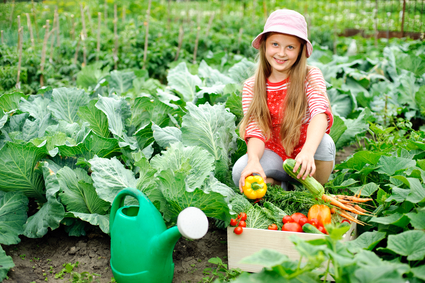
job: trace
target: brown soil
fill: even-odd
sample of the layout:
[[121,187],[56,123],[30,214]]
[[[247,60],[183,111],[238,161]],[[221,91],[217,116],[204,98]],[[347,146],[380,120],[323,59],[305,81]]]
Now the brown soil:
[[[100,282],[105,283],[114,282],[109,263],[110,259],[110,236],[101,233],[80,237],[70,237],[60,228],[50,232],[41,239],[31,239],[21,236],[21,241],[18,245],[4,246],[7,255],[11,256],[15,264],[14,268],[8,272],[9,278],[3,281],[9,283],[54,282],[70,282],[71,274],[65,272],[62,278],[55,278],[64,268],[64,264],[74,264],[78,262],[78,266],[73,269],[74,276],[89,274],[98,274],[92,282]],[[209,258],[217,257],[221,258],[223,263],[227,264],[227,235],[225,229],[218,229],[211,222],[209,232],[200,240],[189,240],[182,237],[176,244],[173,255],[175,270],[173,282],[203,282],[202,277],[207,277],[204,273],[204,269],[209,267],[213,268],[218,266],[208,263]],[[342,161],[355,152],[356,147],[352,145],[337,153],[336,164]],[[89,281],[72,281],[76,282],[91,282]]]
[[[113,282],[113,275],[109,265],[110,257],[110,236],[103,234],[92,234],[82,237],[70,237],[60,228],[50,232],[41,239],[32,239],[21,237],[22,241],[18,244],[4,247],[7,254],[13,258],[15,267],[8,272],[9,278],[4,281],[8,283],[53,282],[70,282],[71,274],[65,271],[63,278],[55,278],[64,268],[64,264],[74,264],[78,261],[78,266],[73,269],[74,276],[80,276],[87,272],[91,275],[98,274],[92,282],[100,282],[105,283]],[[173,282],[202,282],[204,268],[217,266],[207,262],[210,258],[219,257],[226,263],[227,249],[226,241],[227,237],[226,230],[219,229],[211,224],[209,231],[201,240],[189,240],[182,237],[176,244],[173,255],[175,270]],[[75,282],[90,282],[88,281],[71,281]]]

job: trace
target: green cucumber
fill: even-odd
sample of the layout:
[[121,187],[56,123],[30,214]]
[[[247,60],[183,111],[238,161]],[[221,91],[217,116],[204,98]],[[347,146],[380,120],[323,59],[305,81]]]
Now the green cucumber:
[[308,223],[307,223],[303,225],[302,228],[305,233],[321,234],[325,234],[323,233],[314,226],[312,224]]
[[323,186],[314,178],[310,176],[308,176],[304,181],[302,178],[298,179],[297,176],[300,170],[301,170],[301,165],[299,168],[297,172],[295,173],[293,172],[296,162],[294,159],[286,159],[283,164],[283,169],[284,169],[286,173],[306,187],[313,195],[318,197],[321,198],[325,191],[324,190]]

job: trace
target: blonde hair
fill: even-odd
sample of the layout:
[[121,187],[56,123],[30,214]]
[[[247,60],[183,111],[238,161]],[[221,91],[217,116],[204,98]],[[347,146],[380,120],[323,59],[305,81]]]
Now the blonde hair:
[[[308,70],[306,51],[305,52],[306,44],[303,40],[299,39],[301,43],[300,52],[296,61],[289,71],[287,92],[281,109],[283,118],[280,130],[280,139],[287,155],[291,156],[295,147],[299,142],[301,131],[301,127],[306,116],[308,104],[305,92],[305,82]],[[244,137],[246,128],[251,121],[255,121],[265,136],[267,140],[271,137],[271,116],[267,104],[267,91],[266,80],[271,75],[272,69],[266,58],[266,43],[267,33],[262,38],[257,58],[258,64],[254,79],[254,93],[252,101],[246,114],[242,120],[239,127],[241,136]]]

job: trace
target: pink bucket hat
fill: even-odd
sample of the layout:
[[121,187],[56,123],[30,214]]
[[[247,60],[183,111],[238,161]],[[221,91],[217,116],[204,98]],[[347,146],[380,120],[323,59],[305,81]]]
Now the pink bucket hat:
[[296,36],[306,41],[306,54],[307,58],[310,56],[313,50],[312,44],[310,42],[307,37],[307,24],[303,15],[295,11],[286,9],[281,9],[273,12],[268,18],[264,27],[263,32],[258,35],[252,42],[252,46],[257,49],[259,49],[262,38],[265,33],[274,32],[292,35]]

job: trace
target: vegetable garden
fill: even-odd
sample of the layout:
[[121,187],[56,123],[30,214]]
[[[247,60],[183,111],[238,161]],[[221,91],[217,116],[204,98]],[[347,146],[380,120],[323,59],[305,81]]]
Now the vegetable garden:
[[[355,151],[338,164],[324,188],[325,196],[337,196],[341,202],[357,199],[371,199],[358,205],[356,240],[341,242],[349,227],[341,223],[345,216],[334,212],[322,227],[329,236],[308,242],[296,236],[290,237],[302,259],[295,262],[279,252],[265,249],[244,259],[244,263],[264,265],[262,272],[252,273],[225,268],[226,258],[210,260],[219,267],[214,271],[204,270],[202,282],[224,281],[239,282],[322,282],[323,278],[331,278],[336,282],[425,282],[425,45],[423,41],[423,1],[211,1],[86,1],[78,3],[52,0],[24,2],[6,1],[0,5],[1,44],[0,49],[0,121],[0,278],[6,282],[14,282],[8,275],[17,263],[10,255],[10,246],[17,247],[21,239],[40,239],[63,230],[70,238],[98,234],[108,238],[111,203],[121,189],[131,187],[140,190],[155,204],[169,227],[175,225],[179,213],[186,207],[196,206],[205,212],[216,235],[223,235],[225,228],[240,223],[236,216],[244,212],[244,227],[260,229],[282,229],[282,218],[299,212],[307,216],[312,206],[318,207],[324,204],[332,211],[339,208],[313,195],[306,185],[294,182],[288,192],[267,183],[267,192],[261,200],[250,200],[240,193],[231,180],[231,170],[235,161],[246,152],[246,144],[239,136],[237,126],[242,117],[241,86],[253,74],[256,52],[250,45],[252,38],[262,30],[265,15],[277,8],[291,8],[305,14],[309,22],[314,52],[307,62],[323,71],[335,119],[331,134],[339,153],[354,147]],[[97,273],[73,274],[72,282],[115,282]],[[344,37],[348,29],[361,29],[364,36]],[[390,38],[390,32],[396,31],[412,37]],[[44,276],[46,281],[56,282],[51,274]],[[347,11],[346,18],[338,11]],[[70,274],[74,266],[67,265]]]

